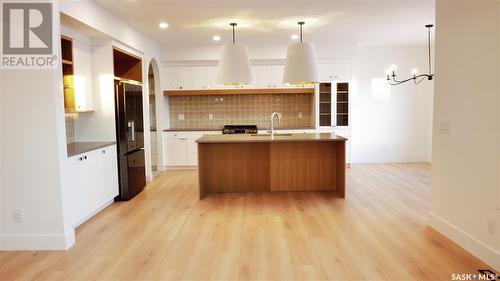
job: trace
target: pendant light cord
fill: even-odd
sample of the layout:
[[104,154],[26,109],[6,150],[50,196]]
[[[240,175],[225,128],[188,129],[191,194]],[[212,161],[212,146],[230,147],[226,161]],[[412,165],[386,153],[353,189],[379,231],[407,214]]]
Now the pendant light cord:
[[302,44],[303,40],[303,25],[306,23],[304,22],[298,22],[298,24],[300,28],[300,41]]
[[230,24],[232,27],[232,43],[235,44],[235,25],[236,27],[237,23],[230,23]]
[[426,26],[428,29],[428,56],[429,70],[429,74],[431,74],[432,73],[431,68],[431,27],[432,29],[433,25],[428,25]]

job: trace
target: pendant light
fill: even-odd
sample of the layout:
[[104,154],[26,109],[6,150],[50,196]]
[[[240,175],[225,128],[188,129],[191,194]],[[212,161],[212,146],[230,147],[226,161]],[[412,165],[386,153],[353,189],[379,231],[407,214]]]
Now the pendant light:
[[[412,72],[413,76],[403,80],[398,80],[396,77],[395,66],[392,66],[391,69],[386,72],[386,79],[390,85],[399,85],[407,82],[412,81],[416,84],[420,83],[424,80],[433,80],[435,74],[432,73],[431,49],[431,30],[435,25],[429,24],[424,26],[427,28],[428,53],[428,73],[417,75],[419,70],[413,69]],[[392,75],[391,73],[392,70]]]
[[300,29],[300,42],[292,44],[288,47],[286,65],[284,75],[284,82],[292,84],[306,84],[317,83],[319,82],[319,78],[316,59],[315,47],[313,43],[303,42],[303,26],[306,22],[298,22]]
[[221,53],[218,70],[217,83],[227,85],[240,85],[251,84],[253,81],[251,69],[248,54],[248,50],[246,45],[235,42],[235,28],[238,23],[230,23],[232,30],[232,44],[226,44],[221,47]]

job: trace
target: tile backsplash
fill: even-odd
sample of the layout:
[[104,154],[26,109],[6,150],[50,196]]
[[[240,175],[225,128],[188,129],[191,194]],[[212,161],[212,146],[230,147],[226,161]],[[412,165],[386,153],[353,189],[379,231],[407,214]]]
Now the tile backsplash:
[[72,114],[66,114],[65,116],[66,132],[66,136],[67,144],[70,144],[75,142],[75,119],[76,117]]
[[173,96],[169,97],[169,106],[170,128],[176,128],[181,129],[188,128],[196,128],[219,129],[227,124],[236,125],[257,125],[259,129],[267,129],[269,125],[270,115],[274,112],[279,112],[282,114],[281,123],[275,123],[277,128],[304,128],[313,127],[313,94],[256,94],[254,95],[224,95],[216,96],[212,95],[200,96]]

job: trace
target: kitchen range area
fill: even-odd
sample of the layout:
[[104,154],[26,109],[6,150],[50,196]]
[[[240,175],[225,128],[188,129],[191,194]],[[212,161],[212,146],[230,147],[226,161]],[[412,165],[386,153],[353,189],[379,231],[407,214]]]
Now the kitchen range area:
[[[0,2],[4,24],[0,59],[30,56],[49,57],[57,63],[51,67],[2,65],[0,80],[0,280],[460,280],[463,274],[499,271],[498,237],[500,194],[498,179],[498,131],[498,83],[499,68],[490,64],[498,58],[500,2],[490,1],[475,3],[444,1],[231,1],[227,0],[205,1],[46,0],[20,3]],[[479,76],[469,77],[467,69],[471,65],[485,69]],[[469,115],[471,100],[482,109]],[[22,31],[20,18],[28,24]],[[492,54],[488,59],[476,54]]]

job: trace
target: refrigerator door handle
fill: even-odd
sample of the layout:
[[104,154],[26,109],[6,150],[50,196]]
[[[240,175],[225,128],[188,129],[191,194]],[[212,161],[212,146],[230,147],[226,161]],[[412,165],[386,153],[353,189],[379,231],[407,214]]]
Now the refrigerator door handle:
[[130,129],[130,140],[128,141],[135,141],[135,122],[133,120],[129,120],[131,121],[128,121],[128,126]]

